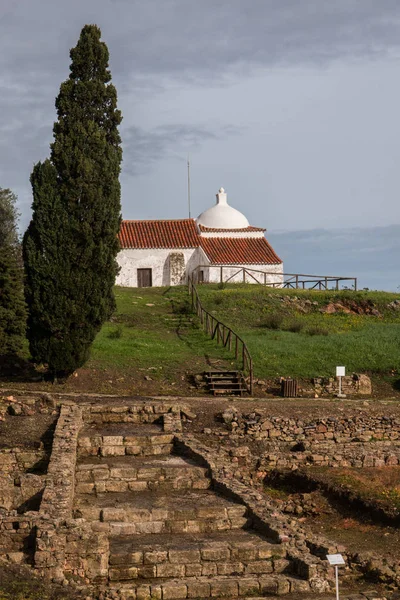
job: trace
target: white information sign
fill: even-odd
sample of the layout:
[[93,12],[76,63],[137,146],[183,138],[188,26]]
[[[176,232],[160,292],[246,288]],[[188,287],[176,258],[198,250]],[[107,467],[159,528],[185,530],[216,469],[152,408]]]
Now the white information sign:
[[339,377],[344,377],[345,375],[345,367],[343,366],[337,366],[336,369],[336,376]]
[[330,565],[334,566],[345,565],[345,562],[342,555],[340,554],[335,554],[331,555],[327,555],[327,561],[328,559]]

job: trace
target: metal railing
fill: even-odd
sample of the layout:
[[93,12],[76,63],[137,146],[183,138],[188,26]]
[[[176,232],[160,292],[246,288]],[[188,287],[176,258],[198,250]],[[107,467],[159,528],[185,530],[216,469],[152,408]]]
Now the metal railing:
[[248,391],[252,396],[253,392],[253,362],[249,351],[243,339],[239,336],[229,327],[223,323],[203,307],[196,288],[191,276],[189,274],[188,279],[188,288],[191,298],[192,308],[199,318],[201,324],[206,333],[211,336],[211,339],[216,339],[217,343],[222,343],[224,347],[230,351],[234,351],[236,361],[241,359],[242,363],[242,371],[245,376],[245,380]]
[[242,283],[256,283],[267,287],[293,289],[300,289],[339,290],[341,283],[346,282],[346,288],[348,283],[354,291],[357,291],[357,278],[353,277],[284,273],[279,273],[271,271],[264,271],[241,266],[229,265],[212,266],[208,265],[198,265],[192,272],[192,278],[195,283],[208,283],[204,278],[204,274],[209,273],[211,269],[217,270],[218,276],[212,279],[214,283],[227,283],[231,282]]

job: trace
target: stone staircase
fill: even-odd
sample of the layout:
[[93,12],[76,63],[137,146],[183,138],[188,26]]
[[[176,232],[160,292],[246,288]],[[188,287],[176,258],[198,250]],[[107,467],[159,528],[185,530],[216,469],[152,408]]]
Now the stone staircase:
[[245,506],[217,494],[213,489],[208,469],[189,458],[174,454],[173,435],[165,432],[157,425],[121,423],[103,425],[85,426],[78,437],[78,459],[76,470],[74,517],[86,520],[93,530],[107,535],[109,544],[108,569],[108,588],[116,592],[121,599],[150,600],[170,600],[190,598],[265,596],[310,591],[309,582],[297,575],[296,565],[288,556],[285,545],[272,542],[255,531]]

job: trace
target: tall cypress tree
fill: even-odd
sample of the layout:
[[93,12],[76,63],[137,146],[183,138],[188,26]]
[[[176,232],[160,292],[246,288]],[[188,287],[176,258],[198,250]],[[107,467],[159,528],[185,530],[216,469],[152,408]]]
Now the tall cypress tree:
[[16,207],[16,196],[11,190],[0,188],[0,355],[12,356],[18,354],[22,347],[25,338],[26,318],[26,310],[23,287],[23,269],[20,244],[18,239],[17,228],[18,213]]
[[32,357],[36,362],[47,363],[52,373],[66,375],[83,365],[88,358],[91,344],[104,321],[109,318],[115,307],[113,287],[118,270],[116,259],[121,216],[119,175],[122,156],[118,127],[122,118],[117,106],[117,96],[108,67],[109,53],[106,45],[100,39],[101,31],[96,25],[86,25],[82,30],[78,43],[70,52],[71,62],[69,79],[62,83],[56,102],[58,118],[54,125],[50,160],[35,165],[31,178],[34,199],[32,220],[24,237],[24,258],[26,270],[26,295],[29,307],[28,335]]

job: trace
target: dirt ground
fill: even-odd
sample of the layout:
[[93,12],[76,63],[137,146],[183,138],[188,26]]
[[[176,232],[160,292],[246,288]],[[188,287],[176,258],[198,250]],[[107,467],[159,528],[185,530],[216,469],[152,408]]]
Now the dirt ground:
[[38,414],[31,416],[14,416],[6,415],[3,421],[0,421],[0,448],[13,448],[17,447],[26,448],[39,448],[42,443],[45,448],[51,443],[57,417],[56,415]]

